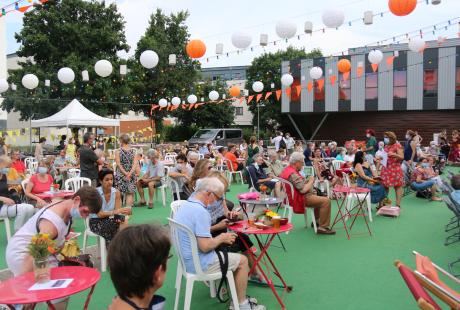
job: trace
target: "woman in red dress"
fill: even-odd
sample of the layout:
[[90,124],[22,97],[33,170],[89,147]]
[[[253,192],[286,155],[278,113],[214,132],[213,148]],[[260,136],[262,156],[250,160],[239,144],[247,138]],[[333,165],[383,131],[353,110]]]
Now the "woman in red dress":
[[404,176],[403,171],[401,167],[401,163],[404,158],[403,148],[397,141],[396,135],[392,131],[388,131],[384,133],[385,152],[388,154],[388,158],[386,167],[382,167],[381,175],[382,181],[383,186],[388,189],[392,186],[395,190],[396,196],[396,204],[399,208],[400,205],[403,191],[402,188],[404,185]]
[[459,156],[460,156],[459,151],[459,146],[458,148],[459,142],[459,133],[457,130],[453,130],[452,135],[452,140],[450,144],[450,150],[448,158],[449,163],[450,162],[458,162]]

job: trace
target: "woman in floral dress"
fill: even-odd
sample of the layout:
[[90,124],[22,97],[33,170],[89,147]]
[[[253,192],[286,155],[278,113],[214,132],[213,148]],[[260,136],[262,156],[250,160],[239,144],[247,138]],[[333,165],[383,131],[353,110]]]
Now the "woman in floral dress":
[[459,148],[458,146],[460,142],[459,139],[459,134],[457,130],[454,130],[452,133],[452,139],[450,145],[450,151],[448,157],[448,161],[453,163],[457,162],[460,156]]
[[397,138],[394,132],[388,131],[384,133],[385,152],[388,154],[388,158],[386,167],[382,167],[381,176],[383,186],[388,189],[392,187],[395,189],[396,197],[396,204],[399,208],[400,205],[403,191],[404,181],[404,175],[403,171],[401,167],[401,163],[404,159],[404,155],[402,146],[397,142]]
[[120,135],[120,140],[121,148],[115,152],[116,169],[115,180],[116,188],[120,191],[125,198],[125,203],[126,207],[131,207],[133,204],[134,196],[136,189],[136,185],[137,179],[136,170],[138,166],[138,160],[136,155],[136,151],[130,147],[130,137],[126,134]]

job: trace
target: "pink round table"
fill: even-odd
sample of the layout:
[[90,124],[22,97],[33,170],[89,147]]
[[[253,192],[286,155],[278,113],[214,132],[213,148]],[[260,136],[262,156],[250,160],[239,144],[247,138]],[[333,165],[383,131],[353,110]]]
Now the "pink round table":
[[[255,238],[261,251],[260,255],[256,256],[254,252],[250,248],[250,246],[246,243],[245,238],[240,238],[247,250],[246,252],[252,257],[254,263],[249,272],[251,275],[255,270],[257,268],[272,291],[280,305],[282,309],[287,309],[283,303],[285,294],[284,293],[282,299],[276,290],[274,281],[272,280],[273,274],[281,281],[282,285],[277,285],[277,287],[283,288],[285,292],[292,292],[292,286],[288,286],[281,274],[274,264],[273,260],[268,253],[268,250],[273,240],[278,234],[287,232],[293,229],[293,225],[290,223],[283,225],[281,225],[279,229],[272,228],[264,229],[249,227],[247,219],[235,223],[229,226],[229,229],[239,234],[254,235]],[[268,235],[268,240],[264,243],[260,240],[259,235]]]
[[72,278],[73,280],[66,288],[39,290],[29,291],[29,288],[35,284],[34,273],[30,272],[24,274],[7,280],[0,283],[0,304],[7,304],[11,309],[15,309],[13,304],[36,304],[42,302],[46,302],[51,309],[55,308],[50,302],[51,300],[58,299],[73,295],[91,287],[83,309],[87,309],[90,300],[96,284],[100,279],[100,274],[96,269],[76,266],[69,266],[67,267],[59,267],[51,268],[51,279],[68,279]]
[[63,198],[63,199],[71,197],[75,194],[74,193],[73,191],[60,190],[62,191],[50,192],[46,192],[38,194],[36,194],[34,195],[44,200],[50,200],[56,198]]

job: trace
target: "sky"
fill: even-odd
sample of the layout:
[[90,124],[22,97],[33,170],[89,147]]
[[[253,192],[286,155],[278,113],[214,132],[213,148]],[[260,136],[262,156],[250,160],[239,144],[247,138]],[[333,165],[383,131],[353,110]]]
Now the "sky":
[[[289,46],[304,47],[308,51],[318,47],[326,55],[335,54],[349,48],[362,46],[454,18],[460,17],[460,0],[442,0],[440,5],[431,5],[431,0],[419,2],[416,8],[409,16],[398,17],[386,12],[383,17],[375,16],[373,25],[365,25],[361,22],[354,22],[350,27],[346,21],[362,18],[364,11],[370,10],[376,13],[388,11],[388,0],[250,0],[155,0],[109,0],[105,3],[116,3],[126,22],[125,26],[127,41],[131,48],[127,55],[131,55],[134,51],[138,40],[144,34],[151,14],[159,7],[166,13],[188,10],[190,14],[187,24],[192,39],[202,39],[208,48],[201,67],[219,67],[239,65],[249,65],[254,58],[265,52],[272,52],[285,49]],[[300,39],[296,37],[286,42],[279,43],[275,46],[257,47],[253,51],[245,50],[238,55],[232,54],[228,57],[222,56],[216,59],[215,49],[216,43],[224,43],[224,53],[237,50],[231,43],[231,37],[234,32],[243,31],[252,36],[252,45],[258,45],[260,33],[268,34],[269,42],[278,39],[275,32],[276,23],[281,20],[289,20],[297,24],[297,34],[301,35]],[[311,36],[303,35],[304,23],[311,20],[314,29],[324,28],[321,18],[323,11],[332,8],[338,8],[345,13],[345,24],[338,29],[327,29],[325,33],[315,33]],[[6,15],[6,19],[7,53],[13,53],[20,47],[14,38],[14,33],[19,32],[22,26],[22,14],[14,12]],[[440,36],[456,37],[460,31],[457,22],[447,30],[441,29],[433,35],[431,31],[424,33],[424,40],[436,39]],[[12,3],[12,0],[0,0],[0,4]],[[127,57],[124,53],[120,53],[120,57]]]

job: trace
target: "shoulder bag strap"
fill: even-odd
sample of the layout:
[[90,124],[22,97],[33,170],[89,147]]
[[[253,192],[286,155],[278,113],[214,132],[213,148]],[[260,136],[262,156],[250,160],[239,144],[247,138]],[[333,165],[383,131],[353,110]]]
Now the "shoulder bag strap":
[[220,265],[222,276],[217,289],[217,296],[218,300],[222,303],[226,303],[229,299],[230,297],[224,300],[221,295],[220,293],[222,289],[224,284],[228,287],[227,280],[227,273],[229,264],[228,257],[228,251],[227,247],[221,247],[215,251],[218,257]]

